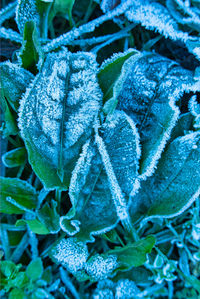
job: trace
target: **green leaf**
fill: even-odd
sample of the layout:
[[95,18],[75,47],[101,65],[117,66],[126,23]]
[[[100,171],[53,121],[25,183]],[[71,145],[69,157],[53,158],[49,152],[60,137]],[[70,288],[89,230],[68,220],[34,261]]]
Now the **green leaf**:
[[41,277],[43,272],[43,266],[41,258],[40,259],[39,257],[34,260],[32,260],[29,264],[26,269],[26,275],[33,281],[35,281]]
[[95,137],[97,146],[89,141],[85,144],[81,155],[72,174],[69,190],[69,195],[72,203],[72,207],[68,214],[61,218],[61,226],[63,230],[72,235],[78,232],[77,237],[86,240],[90,238],[91,234],[104,233],[113,228],[119,219],[124,219],[127,215],[127,207],[129,203],[129,196],[134,194],[140,186],[137,177],[137,172],[139,167],[138,162],[140,154],[139,139],[135,126],[129,117],[124,112],[116,111],[109,119],[108,122],[103,125],[100,131],[102,137],[98,136]]
[[26,161],[26,151],[25,147],[21,147],[7,152],[2,156],[2,160],[5,166],[10,168],[19,166],[24,165],[25,165]]
[[9,295],[9,299],[24,299],[26,298],[23,290],[16,288],[12,290]]
[[60,218],[56,210],[57,204],[58,203],[52,200],[51,204],[51,208],[49,204],[50,203],[45,203],[41,209],[37,212],[37,215],[39,219],[48,229],[50,233],[58,233],[59,229],[60,231],[60,226],[59,222]]
[[19,101],[28,86],[33,79],[34,77],[30,72],[15,64],[8,61],[6,62],[0,63],[0,71],[1,75],[0,79],[1,87],[1,97],[5,97],[14,111],[17,111],[19,106]]
[[16,117],[16,113],[14,113],[9,106],[8,102],[7,101],[4,97],[5,96],[1,96],[0,102],[2,110],[3,110],[4,118],[4,122],[1,128],[2,132],[3,130],[3,135],[4,137],[8,137],[10,135],[15,135],[18,133],[18,129],[16,121],[17,115]]
[[48,229],[42,222],[37,219],[26,220],[24,219],[19,219],[21,220],[17,220],[16,225],[17,226],[22,226],[27,224],[32,232],[36,233],[37,234],[45,235],[50,233]]
[[167,146],[166,150],[163,154],[161,160],[159,161],[157,169],[154,176],[141,183],[141,188],[137,194],[133,198],[131,205],[130,212],[132,221],[136,220],[140,217],[172,217],[180,214],[188,208],[200,194],[200,133],[196,132],[177,138]]
[[175,101],[182,97],[184,92],[190,92],[191,85],[193,84],[193,73],[182,68],[174,62],[168,59],[155,54],[136,54],[127,60],[123,65],[121,74],[114,87],[114,97],[118,99],[117,109],[124,110],[132,119],[138,128],[140,136],[142,149],[142,154],[140,164],[140,173],[143,179],[151,175],[154,171],[166,143],[170,136],[172,130],[175,125],[179,115],[179,109],[175,105]]
[[133,49],[129,49],[129,50],[123,53],[114,54],[111,58],[105,61],[101,66],[98,72],[98,78],[99,84],[104,95],[104,101],[109,100],[107,99],[112,98],[113,94],[113,87],[115,82],[118,78],[121,72],[122,67],[125,61],[130,57],[137,53],[137,51]]
[[55,0],[53,4],[53,6],[50,13],[50,22],[57,14],[59,15],[63,15],[64,17],[67,13],[71,27],[73,25],[72,14],[72,10],[75,0]]
[[[21,180],[17,178],[6,178],[0,177],[1,194],[0,201],[0,211],[1,213],[12,214],[23,214],[24,212],[23,207],[26,211],[26,209],[32,209],[36,207],[37,201],[37,194],[35,188],[33,187],[25,181]],[[8,197],[9,198],[13,199],[20,208],[7,201]]]
[[73,54],[64,49],[62,51],[48,55],[41,72],[36,77],[31,87],[27,91],[21,101],[19,120],[19,124],[21,131],[28,153],[29,161],[33,169],[47,189],[54,189],[57,187],[64,190],[68,189],[71,174],[82,147],[85,142],[92,133],[92,127],[99,111],[101,100],[101,92],[97,83],[96,74],[97,65],[93,54],[81,52]]
[[10,278],[14,277],[18,272],[21,267],[21,264],[16,266],[14,262],[10,261],[1,261],[1,272],[5,277]]
[[37,73],[37,68],[40,69],[41,63],[42,65],[43,55],[40,44],[36,25],[33,21],[30,21],[26,22],[24,27],[23,42],[20,52],[21,65],[23,68],[28,70],[35,74]]

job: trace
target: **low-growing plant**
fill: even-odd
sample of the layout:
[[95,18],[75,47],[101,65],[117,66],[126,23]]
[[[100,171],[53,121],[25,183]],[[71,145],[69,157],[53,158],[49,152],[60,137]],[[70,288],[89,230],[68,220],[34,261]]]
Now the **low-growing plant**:
[[105,0],[20,0],[10,3],[5,0],[0,14],[1,22],[0,35],[7,48],[1,52],[3,60],[0,64],[1,77],[2,137],[1,200],[1,298],[21,299],[54,298],[142,298],[197,299],[200,295],[200,212],[199,206],[200,190],[200,7],[197,0],[182,1],[174,0],[165,1]]

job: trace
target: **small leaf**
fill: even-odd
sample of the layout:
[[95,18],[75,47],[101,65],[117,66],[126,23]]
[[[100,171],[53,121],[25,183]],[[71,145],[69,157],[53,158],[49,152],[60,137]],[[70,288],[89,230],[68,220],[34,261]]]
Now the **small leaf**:
[[23,165],[25,165],[26,161],[26,151],[25,147],[21,147],[7,152],[2,156],[2,160],[5,166],[8,167],[12,168],[13,167],[17,167]]
[[10,293],[8,298],[11,299],[24,299],[26,298],[23,290],[22,289],[14,288]]
[[132,49],[129,49],[129,50],[123,53],[114,54],[112,57],[103,62],[98,72],[98,79],[100,87],[104,94],[104,101],[108,100],[110,98],[113,96],[113,87],[115,82],[118,78],[121,72],[121,69],[124,63],[128,58],[137,53],[137,51]]
[[29,264],[26,269],[26,273],[29,278],[33,281],[35,281],[41,277],[43,272],[43,266],[41,258],[40,259],[39,257],[34,260],[32,260]]
[[19,270],[21,266],[21,265],[16,266],[14,262],[10,261],[1,261],[1,272],[5,277],[10,278],[15,276]]
[[[197,132],[189,134],[177,138],[169,144],[162,156],[161,160],[159,161],[157,169],[154,175],[141,183],[141,188],[137,194],[133,198],[131,205],[130,212],[131,218],[133,222],[138,218],[147,216],[158,217],[172,217],[180,214],[188,208],[200,194],[200,133]],[[192,178],[192,184],[190,183]]]
[[28,209],[32,209],[36,207],[37,199],[37,194],[35,188],[33,187],[25,181],[21,180],[17,178],[6,178],[0,177],[1,195],[0,200],[1,198],[0,211],[1,213],[12,214],[23,214],[24,210],[15,206],[6,200],[7,198],[11,198],[12,199],[23,208]]
[[55,0],[53,4],[53,6],[50,13],[50,20],[52,20],[57,14],[60,15],[68,15],[69,21],[71,26],[73,25],[72,14],[72,10],[75,0]]
[[100,107],[101,99],[101,92],[98,85],[96,77],[96,71],[97,67],[94,55],[82,52],[73,54],[63,49],[62,51],[48,55],[41,72],[36,77],[31,87],[27,91],[21,101],[19,120],[19,124],[21,131],[28,153],[29,161],[33,169],[47,189],[54,189],[58,187],[65,190],[68,188],[71,174],[82,147],[85,142],[92,133],[92,126]]
[[3,135],[4,137],[8,137],[10,135],[15,135],[18,133],[18,129],[17,125],[16,120],[17,117],[15,112],[11,110],[11,109],[7,101],[4,97],[5,96],[1,96],[0,102],[2,110],[3,110],[4,119],[4,123],[2,124],[1,131],[3,131]]
[[0,64],[0,71],[1,75],[0,79],[1,85],[1,91],[2,89],[1,97],[4,96],[7,100],[11,106],[14,111],[17,111],[19,106],[19,101],[28,86],[33,79],[34,77],[30,72],[17,65],[8,61],[9,62],[4,62]]
[[114,87],[114,95],[118,100],[117,109],[124,110],[132,119],[136,125],[140,134],[142,150],[142,155],[140,163],[140,173],[144,179],[153,173],[159,159],[172,130],[179,116],[179,109],[175,105],[175,101],[182,97],[184,92],[189,92],[193,81],[193,73],[182,68],[174,62],[168,59],[155,54],[136,54],[127,60],[122,67],[122,72]]
[[41,209],[37,212],[37,215],[40,221],[48,228],[49,232],[54,234],[59,232],[58,231],[60,230],[60,226],[59,222],[60,218],[56,210],[57,204],[58,203],[52,200],[51,204],[51,208],[50,205],[47,203],[45,203]]
[[48,229],[42,222],[37,219],[26,220],[24,219],[19,219],[21,220],[17,220],[16,225],[17,226],[22,226],[27,224],[32,232],[36,233],[37,234],[45,235],[50,233]]
[[21,61],[21,66],[25,69],[30,71],[35,74],[37,73],[37,65],[39,70],[43,59],[43,55],[40,44],[37,30],[36,25],[33,21],[28,21],[27,23],[26,21],[24,28],[23,41],[22,48],[21,48],[19,56]]

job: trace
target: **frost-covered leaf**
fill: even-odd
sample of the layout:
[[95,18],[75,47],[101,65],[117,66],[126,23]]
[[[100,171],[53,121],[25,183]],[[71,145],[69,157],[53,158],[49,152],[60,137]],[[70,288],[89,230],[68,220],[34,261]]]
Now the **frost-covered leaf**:
[[16,1],[13,2],[8,4],[5,8],[1,8],[0,15],[0,24],[1,26],[4,22],[6,20],[12,17],[13,16],[14,16],[17,3],[16,2]]
[[61,217],[61,228],[70,235],[78,234],[79,238],[86,240],[91,238],[91,233],[103,233],[113,228],[118,221],[115,206],[113,202],[112,195],[105,169],[103,166],[101,157],[96,146],[87,142],[84,146],[80,157],[72,174],[69,190],[69,193],[72,204],[72,208],[66,216]]
[[37,199],[37,194],[35,188],[33,187],[25,181],[21,180],[17,178],[5,178],[1,177],[0,180],[1,191],[0,204],[0,211],[1,213],[12,214],[23,214],[24,210],[19,208],[8,201],[8,199],[12,199],[23,208],[28,209],[32,209],[36,207]]
[[34,77],[30,72],[24,69],[16,64],[7,61],[0,64],[0,71],[1,75],[0,79],[1,85],[1,97],[4,96],[15,111],[17,111],[17,110],[19,106],[19,101],[28,86],[33,79]]
[[129,50],[123,53],[114,54],[111,58],[107,59],[101,66],[98,72],[98,79],[100,87],[103,92],[104,96],[104,102],[113,96],[113,87],[115,82],[119,76],[121,71],[121,69],[125,61],[130,57],[136,53],[137,53],[136,50],[130,49]]
[[58,203],[52,200],[51,204],[51,208],[49,204],[50,203],[45,203],[41,209],[37,212],[37,215],[40,221],[47,227],[51,234],[52,233],[58,233],[59,229],[60,231],[60,226],[59,222],[60,218],[56,210],[57,204]]
[[122,68],[122,72],[114,87],[114,97],[118,99],[117,109],[124,110],[132,119],[138,128],[141,140],[142,151],[142,155],[140,163],[140,173],[143,178],[152,174],[165,145],[170,136],[171,131],[175,125],[179,115],[179,109],[175,105],[175,101],[181,98],[184,92],[189,92],[193,81],[193,73],[182,68],[174,62],[168,59],[155,54],[136,54],[125,62]]
[[141,187],[138,193],[134,196],[130,210],[131,219],[134,221],[141,217],[149,216],[158,217],[172,217],[180,214],[189,207],[200,194],[200,133],[197,132],[191,133],[181,137],[176,138],[173,142],[168,145],[160,160],[156,171],[154,175],[141,183]]
[[139,183],[137,178],[138,172],[140,152],[139,143],[139,137],[135,126],[131,119],[122,111],[116,111],[103,126],[100,131],[101,136],[95,136],[97,145],[88,142],[84,145],[83,152],[77,163],[72,175],[69,191],[70,198],[72,203],[72,208],[66,216],[61,218],[61,225],[64,231],[73,234],[79,231],[79,237],[88,239],[91,233],[102,233],[111,229],[117,223],[118,218],[123,219],[127,217],[127,208],[129,201],[129,195],[135,193],[139,187]]
[[23,165],[25,165],[26,161],[26,151],[25,147],[21,147],[7,152],[2,156],[2,160],[5,166],[8,167],[15,167]]
[[[168,9],[163,5],[158,2],[160,1],[143,0],[139,1],[135,0],[132,0],[132,6],[125,14],[128,20],[134,22],[139,23],[143,26],[150,30],[154,30],[158,32],[166,37],[176,41],[176,40],[180,40],[184,42],[188,47],[187,43],[190,41],[199,41],[199,38],[189,35],[187,31],[183,31],[176,20],[173,17]],[[195,53],[196,49],[200,47],[196,47],[191,51],[199,57],[198,53]],[[124,3],[127,0],[123,0]]]
[[18,5],[16,11],[16,21],[20,32],[23,34],[25,23],[29,21],[34,21],[36,24],[38,28],[40,24],[40,17],[37,6],[37,0],[18,0]]
[[42,63],[43,58],[43,54],[41,49],[41,45],[40,45],[38,33],[36,28],[36,24],[32,21],[28,21],[24,26],[24,30],[22,47],[19,54],[21,65],[24,69],[28,70],[35,74],[37,73],[37,67],[39,70]]
[[193,130],[193,125],[194,117],[191,112],[186,112],[188,113],[181,114],[177,122],[175,127],[173,129],[171,133],[170,141],[171,141],[180,136],[183,136],[189,133],[189,131]]
[[19,124],[21,131],[28,153],[31,166],[46,188],[52,189],[58,187],[62,189],[67,189],[73,168],[83,145],[90,135],[92,131],[92,126],[100,108],[101,98],[101,92],[98,85],[96,77],[96,71],[97,67],[94,55],[89,53],[81,52],[73,54],[63,49],[62,51],[48,55],[41,72],[36,77],[32,84],[25,94],[21,101],[19,120]]
[[49,254],[52,260],[57,263],[61,264],[70,272],[74,275],[77,276],[81,277],[82,276],[83,278],[88,276],[84,273],[84,271],[85,265],[89,255],[88,250],[86,244],[82,242],[75,238],[61,239],[51,250]]

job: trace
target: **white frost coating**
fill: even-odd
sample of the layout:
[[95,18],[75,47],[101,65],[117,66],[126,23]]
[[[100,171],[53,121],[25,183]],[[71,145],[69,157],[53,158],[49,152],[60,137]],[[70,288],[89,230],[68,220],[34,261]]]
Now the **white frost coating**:
[[126,12],[126,16],[130,22],[131,21],[141,23],[141,25],[146,27],[146,28],[151,30],[155,30],[162,34],[166,37],[169,37],[174,40],[181,40],[184,42],[188,42],[186,41],[191,40],[196,39],[190,36],[186,32],[182,32],[178,27],[177,23],[170,15],[167,9],[162,5],[156,2],[152,2],[148,0],[144,0],[140,2],[133,0],[131,9]]
[[3,27],[1,27],[0,30],[0,38],[2,38],[10,40],[21,44],[23,40],[23,39],[20,35],[20,34],[16,32],[11,29],[7,29]]
[[63,45],[67,45],[71,43],[74,40],[86,33],[92,32],[96,29],[95,28],[99,26],[103,23],[114,18],[115,17],[124,14],[129,8],[132,4],[132,0],[126,0],[126,2],[119,5],[114,9],[106,14],[79,27],[80,28],[75,28],[50,42],[42,48],[44,52],[48,52],[53,50]]
[[197,102],[197,96],[193,95],[195,96],[192,96],[189,102],[189,109],[192,114],[192,115],[196,117],[200,115],[200,103]]
[[114,202],[116,208],[117,214],[121,221],[122,220],[127,219],[129,218],[127,210],[127,204],[120,187],[115,176],[112,165],[104,143],[103,140],[98,134],[97,127],[96,129],[95,140],[99,150],[106,172],[108,176],[108,180],[111,188]]
[[40,17],[38,12],[37,9],[36,0],[28,0],[30,1],[24,0],[18,0],[18,4],[16,10],[16,22],[18,26],[20,32],[23,34],[24,26],[27,21],[29,21],[33,20],[36,24],[38,27],[40,22]]
[[118,59],[127,55],[130,53],[135,52],[133,53],[137,53],[138,51],[134,49],[130,48],[127,51],[123,52],[115,53],[109,58],[104,61],[101,66],[100,65],[99,71],[103,70],[104,68],[113,62],[117,59]]
[[113,255],[109,255],[108,257],[104,257],[100,255],[96,255],[92,257],[91,257],[87,263],[85,268],[87,273],[91,277],[95,280],[102,280],[108,277],[118,266],[117,256]]
[[62,239],[56,246],[56,247],[52,249],[52,256],[57,262],[62,264],[63,266],[67,268],[67,270],[74,274],[78,271],[84,269],[87,259],[89,255],[87,247],[85,243],[79,241],[75,238],[71,238],[66,239]]
[[117,283],[115,293],[115,299],[122,299],[127,298],[125,299],[137,298],[137,293],[138,295],[140,291],[134,282],[128,279],[120,279]]
[[0,14],[0,25],[3,24],[4,21],[12,17],[13,15],[14,17],[15,11],[16,5],[17,5],[16,1],[15,1],[11,3],[6,6],[5,8],[1,9]]

